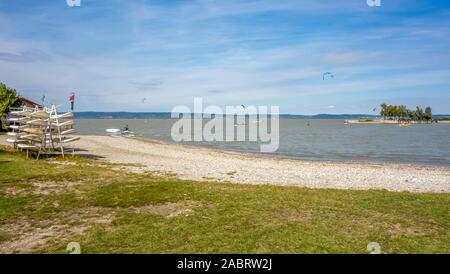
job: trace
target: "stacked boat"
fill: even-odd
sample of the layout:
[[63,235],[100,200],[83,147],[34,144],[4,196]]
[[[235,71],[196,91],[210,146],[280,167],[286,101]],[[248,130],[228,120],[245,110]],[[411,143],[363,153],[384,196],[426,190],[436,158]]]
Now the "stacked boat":
[[17,149],[27,152],[27,159],[31,153],[36,155],[37,160],[42,155],[59,154],[63,156],[71,151],[73,156],[75,149],[69,146],[70,143],[79,140],[79,137],[73,135],[75,132],[73,118],[73,113],[70,112],[58,114],[57,108],[54,104],[50,109],[45,108],[29,108],[25,107],[21,109],[14,110],[9,113],[8,121],[11,131],[7,133],[9,135],[7,141],[12,144]]

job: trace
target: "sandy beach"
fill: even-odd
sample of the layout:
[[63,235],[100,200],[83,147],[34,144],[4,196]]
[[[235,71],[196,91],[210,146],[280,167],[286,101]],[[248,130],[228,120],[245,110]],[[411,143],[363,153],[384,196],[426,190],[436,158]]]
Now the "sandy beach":
[[[450,193],[450,167],[439,167],[397,164],[346,163],[323,161],[311,161],[270,158],[205,148],[193,147],[175,144],[168,144],[153,140],[103,136],[81,136],[81,140],[73,144],[81,150],[78,154],[96,156],[111,162],[117,163],[136,164],[127,168],[135,172],[151,171],[150,172],[175,174],[182,179],[202,181],[217,181],[237,183],[287,185],[293,185],[312,188],[355,189],[385,189],[391,191]],[[2,135],[1,142],[5,145],[5,137]]]

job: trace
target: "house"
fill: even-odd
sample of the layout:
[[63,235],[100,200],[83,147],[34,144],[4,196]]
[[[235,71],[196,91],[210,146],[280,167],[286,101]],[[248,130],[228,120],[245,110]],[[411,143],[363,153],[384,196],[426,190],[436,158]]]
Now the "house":
[[[22,107],[35,108],[37,105],[41,110],[43,107],[43,105],[35,102],[27,98],[20,96],[19,97],[22,102]],[[10,123],[8,115],[7,117],[0,117],[0,130],[2,130],[4,124],[6,124],[6,126],[9,126]]]
[[22,100],[23,106],[25,106],[31,108],[35,108],[35,106],[38,106],[39,108],[43,108],[43,105],[35,102],[27,98],[20,96],[21,102]]

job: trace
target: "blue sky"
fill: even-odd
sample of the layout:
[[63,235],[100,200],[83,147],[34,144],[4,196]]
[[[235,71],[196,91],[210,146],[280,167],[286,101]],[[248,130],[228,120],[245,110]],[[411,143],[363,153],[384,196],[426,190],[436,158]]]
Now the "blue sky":
[[[372,109],[382,103],[405,104],[409,107],[431,105],[436,113],[450,113],[450,1],[402,0],[381,0],[381,7],[369,7],[365,0],[241,0],[154,1],[134,0],[81,0],[81,7],[69,7],[64,0],[0,0],[0,81],[18,90],[23,95],[39,101],[44,93],[46,98],[67,106],[70,92],[76,91],[76,111],[169,111],[178,104],[192,105],[194,97],[203,97],[205,104],[230,105],[279,105],[281,113],[304,114],[331,113],[372,113]],[[335,78],[323,80],[322,74],[331,71]]]

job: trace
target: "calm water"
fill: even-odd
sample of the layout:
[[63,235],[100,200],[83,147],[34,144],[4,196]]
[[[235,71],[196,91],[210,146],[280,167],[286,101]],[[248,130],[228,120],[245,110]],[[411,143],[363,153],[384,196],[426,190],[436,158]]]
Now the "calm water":
[[[293,119],[280,119],[280,146],[277,152],[269,155],[282,157],[315,160],[363,161],[372,162],[392,162],[415,163],[445,166],[450,166],[450,124],[413,125],[407,128],[403,128],[396,125],[368,124],[357,124],[345,125],[343,120],[315,120]],[[128,124],[130,130],[134,131],[136,135],[169,142],[173,142],[170,135],[171,126],[177,120],[163,119],[77,119],[76,124],[77,131],[81,134],[104,135],[107,128],[122,128]],[[259,153],[260,144],[252,142],[186,142],[186,144],[197,145],[244,152]]]

